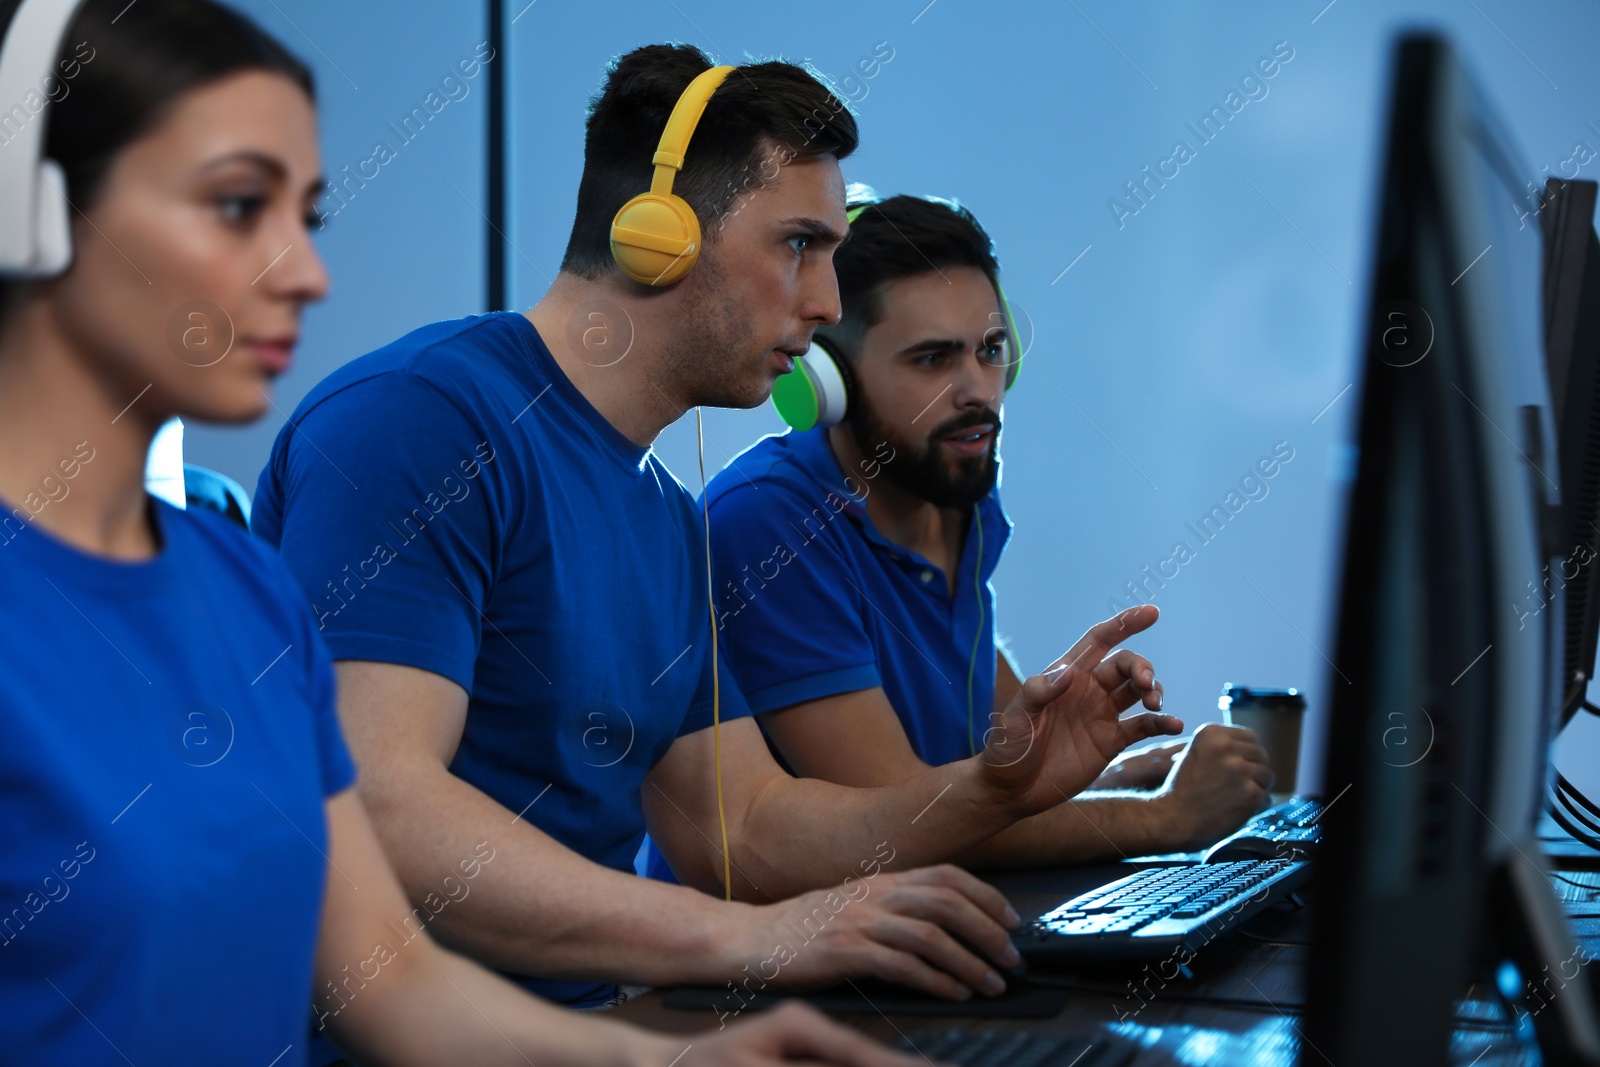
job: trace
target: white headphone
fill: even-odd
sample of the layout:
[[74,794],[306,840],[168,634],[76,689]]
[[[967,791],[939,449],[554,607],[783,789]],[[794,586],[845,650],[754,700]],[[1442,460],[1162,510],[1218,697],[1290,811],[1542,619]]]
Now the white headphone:
[[[64,272],[71,261],[70,214],[64,172],[55,161],[42,158],[45,140],[45,118],[43,110],[24,124],[17,135],[0,147],[0,277],[19,279],[45,279]],[[23,0],[5,33],[0,55],[0,109],[19,107],[28,93],[36,93],[54,67],[62,42],[84,0]]]

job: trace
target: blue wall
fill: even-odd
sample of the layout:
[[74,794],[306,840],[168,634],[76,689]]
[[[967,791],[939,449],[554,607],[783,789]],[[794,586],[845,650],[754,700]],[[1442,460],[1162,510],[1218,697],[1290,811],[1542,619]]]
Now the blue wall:
[[[317,84],[323,167],[340,194],[326,197],[326,228],[314,235],[332,277],[329,299],[307,311],[294,366],[274,388],[275,411],[247,429],[185,424],[185,458],[230,474],[252,494],[277,432],[304,394],[341,364],[430,321],[482,311],[484,287],[485,123],[487,71],[463,79],[457,63],[472,59],[485,34],[484,5],[469,3],[380,3],[370,0],[318,3],[307,0],[227,0],[253,17],[314,69]],[[404,122],[416,107],[429,117]],[[393,158],[374,151],[380,142],[389,146]]]
[[[1458,45],[1514,133],[1527,179],[1575,171],[1574,145],[1600,152],[1600,71],[1588,51],[1600,35],[1600,10],[1590,4],[1500,0],[1376,3],[1348,0],[1194,6],[1078,0],[1064,4],[908,0],[885,3],[734,4],[731,0],[608,0],[585,3],[509,0],[511,306],[531,306],[556,272],[569,229],[580,167],[584,108],[610,58],[648,41],[687,40],[725,63],[775,56],[812,62],[855,101],[864,141],[843,171],[883,193],[932,193],[964,199],[997,241],[1009,293],[1037,330],[1021,382],[1005,408],[1003,495],[1017,532],[997,577],[1000,625],[1027,669],[1051,660],[1181,539],[1279,441],[1295,458],[1155,596],[1164,619],[1135,645],[1156,662],[1173,710],[1194,722],[1213,717],[1222,682],[1304,686],[1317,713],[1327,692],[1342,496],[1355,408],[1352,390],[1372,233],[1376,157],[1392,35],[1405,25],[1441,27]],[[337,219],[322,241],[336,282],[332,300],[309,316],[302,362],[278,391],[283,412],[330,368],[426,320],[481,310],[482,206],[482,78],[469,99],[452,105]],[[331,174],[371,153],[371,143],[483,37],[476,4],[250,0],[240,3],[318,67],[323,91],[324,151]],[[245,433],[190,429],[190,458],[222,467],[252,487],[281,415]],[[707,464],[713,470],[779,422],[768,410],[707,413]],[[1292,55],[1208,144],[1189,130],[1280,42]],[[1182,139],[1195,153],[1135,214],[1108,206],[1147,165],[1153,170]],[[1562,747],[1568,772],[1600,791],[1600,732],[1581,722]],[[665,432],[657,448],[687,485],[698,481],[692,416]],[[856,65],[875,51],[893,56],[865,80]],[[1595,157],[1576,176],[1600,176]]]

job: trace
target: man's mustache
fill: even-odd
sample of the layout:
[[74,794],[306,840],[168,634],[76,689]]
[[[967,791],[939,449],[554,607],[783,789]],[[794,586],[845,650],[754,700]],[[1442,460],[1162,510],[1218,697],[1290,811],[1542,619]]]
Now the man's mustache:
[[997,435],[1001,427],[1001,420],[997,413],[990,409],[954,417],[934,430],[930,435],[929,441],[938,440],[982,425],[992,425]]

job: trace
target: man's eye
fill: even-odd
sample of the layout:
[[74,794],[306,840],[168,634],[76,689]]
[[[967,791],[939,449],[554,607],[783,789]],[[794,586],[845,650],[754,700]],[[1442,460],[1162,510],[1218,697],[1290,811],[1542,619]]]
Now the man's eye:
[[1003,365],[1008,361],[1009,346],[1005,337],[1001,337],[988,339],[986,346],[982,351],[982,358],[990,364]]
[[[792,236],[787,239],[796,253],[801,254],[809,245],[812,240],[811,234],[798,234]],[[804,242],[800,245],[796,245],[795,242]]]

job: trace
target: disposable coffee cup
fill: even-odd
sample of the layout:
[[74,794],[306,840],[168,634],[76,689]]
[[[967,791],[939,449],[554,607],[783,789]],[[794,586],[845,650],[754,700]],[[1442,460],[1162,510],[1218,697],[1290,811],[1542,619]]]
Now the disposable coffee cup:
[[1241,686],[1229,683],[1224,686],[1218,704],[1227,724],[1252,729],[1265,752],[1275,779],[1271,795],[1274,803],[1281,803],[1295,793],[1302,722],[1306,705],[1304,696],[1295,688],[1274,689]]

